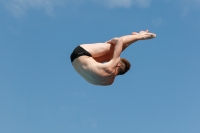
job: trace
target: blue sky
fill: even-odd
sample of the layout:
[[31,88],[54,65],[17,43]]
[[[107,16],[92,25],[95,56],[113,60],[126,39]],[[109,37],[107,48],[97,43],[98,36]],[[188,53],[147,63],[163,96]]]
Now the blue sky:
[[[162,133],[200,133],[200,128],[200,36],[200,0],[78,0],[74,1],[70,0],[0,0],[0,54],[0,132],[3,133]],[[131,70],[126,75],[118,77],[113,85],[105,87],[96,86],[89,84],[75,72],[70,62],[69,57],[73,49],[79,44],[86,43],[104,42],[114,37],[130,34],[134,31],[146,30],[147,29],[157,34],[157,38],[146,41],[140,41],[130,46],[121,56],[126,57],[132,64]]]

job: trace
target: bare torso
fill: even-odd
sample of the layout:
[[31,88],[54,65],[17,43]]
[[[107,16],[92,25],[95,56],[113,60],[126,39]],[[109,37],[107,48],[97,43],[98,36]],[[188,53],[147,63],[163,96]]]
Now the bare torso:
[[92,84],[96,85],[100,85],[104,86],[111,85],[114,81],[116,75],[114,74],[115,72],[110,69],[104,69],[106,64],[99,63],[95,61],[92,57],[86,56],[81,56],[77,58],[72,63],[75,70],[87,81]]

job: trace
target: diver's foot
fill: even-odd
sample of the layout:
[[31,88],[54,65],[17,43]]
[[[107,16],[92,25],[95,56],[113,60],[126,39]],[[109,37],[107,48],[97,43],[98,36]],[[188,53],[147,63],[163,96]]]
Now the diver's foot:
[[144,40],[151,39],[156,37],[156,34],[152,33],[148,33],[150,32],[147,30],[145,31],[140,31],[139,33],[133,32],[132,35],[137,35],[138,36],[138,40]]

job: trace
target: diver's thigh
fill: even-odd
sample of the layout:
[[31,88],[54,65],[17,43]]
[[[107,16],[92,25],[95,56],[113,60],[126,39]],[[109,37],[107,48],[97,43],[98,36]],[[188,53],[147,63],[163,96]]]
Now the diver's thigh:
[[80,46],[90,53],[92,56],[93,57],[99,57],[107,54],[113,52],[114,48],[114,45],[113,45],[109,43],[96,43],[92,44],[84,44],[80,45]]

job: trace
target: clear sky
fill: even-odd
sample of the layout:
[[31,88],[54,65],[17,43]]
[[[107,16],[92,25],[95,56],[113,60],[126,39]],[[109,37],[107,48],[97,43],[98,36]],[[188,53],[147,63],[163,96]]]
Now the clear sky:
[[[0,133],[200,133],[200,18],[200,0],[0,0]],[[138,32],[147,29],[157,34],[157,38],[145,41],[139,41],[129,47],[121,56],[126,57],[132,64],[131,70],[123,76],[117,77],[113,85],[105,87],[95,86],[88,83],[75,72],[72,66],[69,58],[72,51],[76,46],[85,43],[104,42],[114,37],[130,34],[134,31]]]

